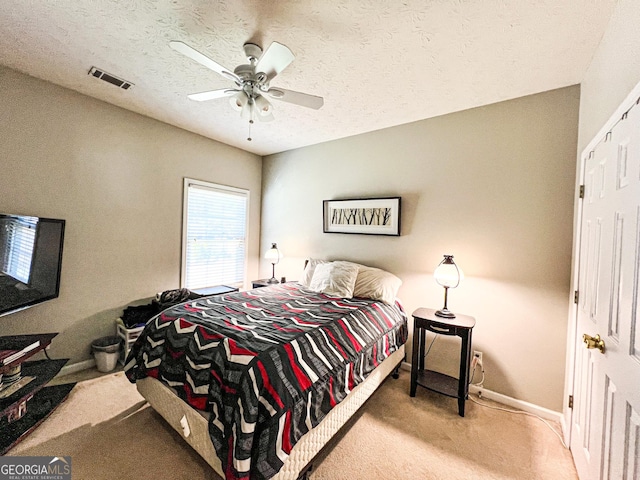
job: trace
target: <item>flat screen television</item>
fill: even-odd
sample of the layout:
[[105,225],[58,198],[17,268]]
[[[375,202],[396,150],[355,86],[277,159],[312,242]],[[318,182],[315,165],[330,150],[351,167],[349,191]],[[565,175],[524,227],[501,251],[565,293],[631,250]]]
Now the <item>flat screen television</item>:
[[8,214],[0,214],[0,316],[18,311],[57,297],[59,293],[62,255],[65,224],[65,220]]

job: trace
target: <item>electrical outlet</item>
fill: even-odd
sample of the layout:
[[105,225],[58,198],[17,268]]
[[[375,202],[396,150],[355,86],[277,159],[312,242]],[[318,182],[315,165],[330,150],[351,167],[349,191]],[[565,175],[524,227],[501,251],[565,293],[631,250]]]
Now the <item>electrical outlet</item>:
[[483,366],[483,352],[475,350],[474,350],[473,354],[473,358],[475,361],[475,363],[481,366]]

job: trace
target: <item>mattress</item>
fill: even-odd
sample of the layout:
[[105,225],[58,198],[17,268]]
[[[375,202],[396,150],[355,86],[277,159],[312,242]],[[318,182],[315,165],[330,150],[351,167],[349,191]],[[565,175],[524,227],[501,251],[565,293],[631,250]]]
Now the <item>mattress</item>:
[[368,298],[343,298],[312,291],[296,282],[200,299],[171,307],[152,319],[134,345],[125,365],[125,372],[132,383],[153,377],[171,388],[182,401],[195,410],[208,412],[209,439],[221,463],[225,479],[238,480],[273,478],[281,469],[296,444],[314,428],[382,363],[401,348],[407,337],[406,315],[398,301],[392,305]]
[[[296,480],[320,451],[339,430],[367,400],[387,377],[404,359],[405,349],[403,345],[377,366],[364,381],[354,388],[344,400],[331,410],[317,426],[307,433],[296,443],[278,474],[272,478],[276,480]],[[136,381],[137,389],[149,403],[183,438],[191,447],[199,453],[220,476],[224,478],[222,467],[209,436],[207,417],[202,412],[192,408],[178,397],[174,390],[154,378],[149,377]]]

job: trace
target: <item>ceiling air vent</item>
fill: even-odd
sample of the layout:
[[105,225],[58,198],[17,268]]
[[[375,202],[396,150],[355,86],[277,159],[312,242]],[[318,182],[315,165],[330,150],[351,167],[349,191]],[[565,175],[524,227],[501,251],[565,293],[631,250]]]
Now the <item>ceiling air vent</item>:
[[118,78],[95,67],[92,67],[88,73],[93,76],[97,78],[112,84],[118,87],[126,90],[134,85],[130,82]]

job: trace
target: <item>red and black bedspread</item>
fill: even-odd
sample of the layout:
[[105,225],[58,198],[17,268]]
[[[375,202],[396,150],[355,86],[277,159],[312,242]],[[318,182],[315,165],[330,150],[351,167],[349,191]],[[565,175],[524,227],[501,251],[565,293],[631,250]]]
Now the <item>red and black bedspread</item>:
[[399,304],[392,306],[372,300],[334,298],[310,291],[295,282],[247,291],[205,298],[181,304],[166,310],[150,321],[128,356],[125,372],[131,382],[146,377],[153,377],[176,389],[179,396],[194,408],[209,412],[209,432],[227,479],[268,479],[276,474],[296,442],[313,427],[381,362],[406,342],[408,333],[406,315]]

